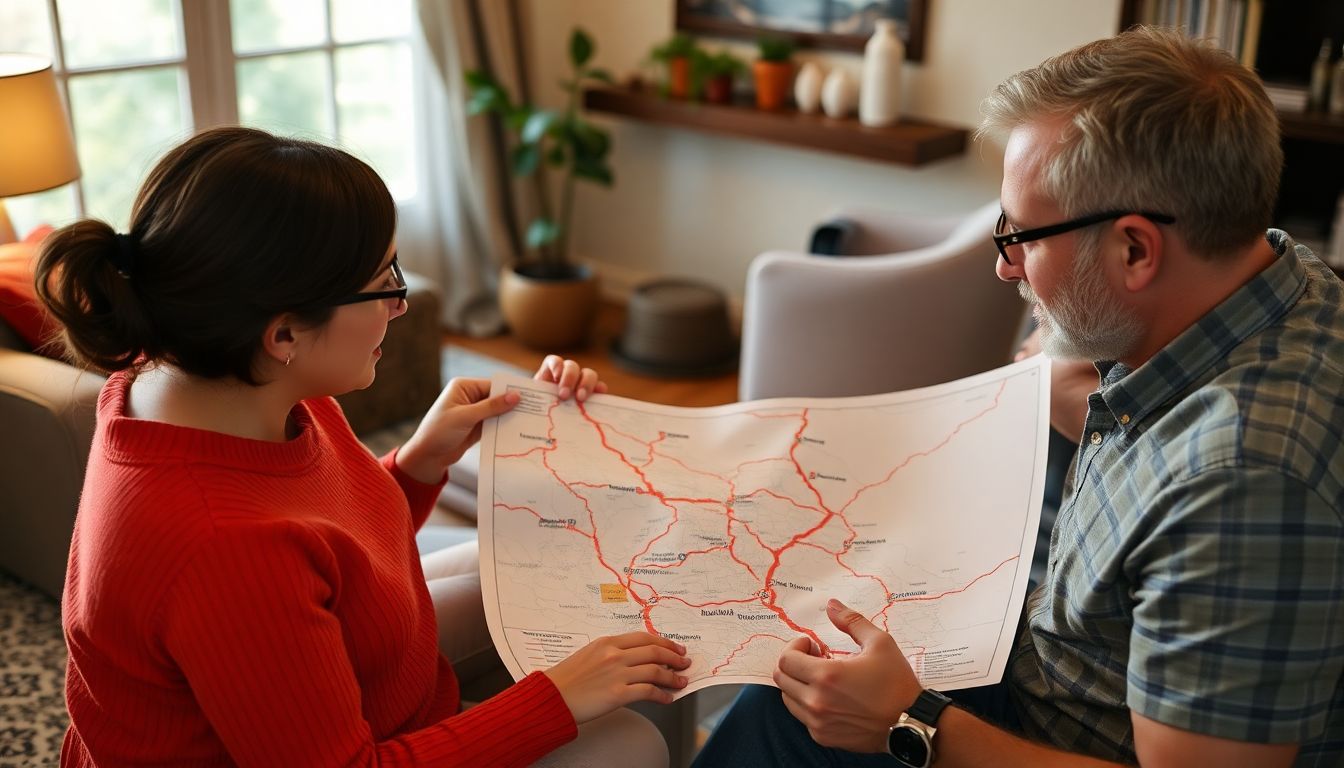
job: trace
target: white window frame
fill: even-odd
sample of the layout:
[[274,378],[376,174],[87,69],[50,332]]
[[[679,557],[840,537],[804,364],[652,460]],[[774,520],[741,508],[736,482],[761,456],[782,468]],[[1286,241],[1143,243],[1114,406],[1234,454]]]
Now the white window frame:
[[[74,118],[69,89],[69,78],[83,75],[134,71],[171,66],[180,67],[185,75],[188,98],[183,108],[187,126],[194,134],[212,127],[239,124],[236,73],[238,62],[275,55],[315,51],[326,53],[329,89],[326,95],[333,140],[340,135],[340,120],[335,90],[338,86],[335,68],[336,53],[340,50],[378,44],[401,43],[411,46],[413,34],[374,37],[351,42],[336,42],[333,35],[332,0],[323,0],[326,6],[324,41],[309,45],[273,48],[237,54],[233,49],[230,0],[176,0],[183,56],[140,61],[133,64],[89,67],[70,67],[66,65],[58,0],[46,0],[54,63],[53,70],[68,113]],[[75,181],[76,216],[87,215],[82,181]],[[414,204],[413,197],[398,201],[399,205]],[[413,129],[409,140],[418,141]]]

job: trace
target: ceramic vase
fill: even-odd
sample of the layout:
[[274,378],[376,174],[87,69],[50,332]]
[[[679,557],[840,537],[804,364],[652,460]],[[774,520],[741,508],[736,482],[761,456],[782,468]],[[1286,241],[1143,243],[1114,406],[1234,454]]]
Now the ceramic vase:
[[858,105],[859,93],[859,84],[853,75],[843,68],[835,68],[826,76],[821,93],[821,105],[826,115],[833,118],[843,118],[852,114]]
[[904,46],[897,33],[895,22],[889,19],[876,21],[876,30],[865,46],[859,104],[859,119],[862,124],[870,126],[889,125],[899,120],[902,69],[905,57]]
[[795,78],[794,87],[794,99],[799,110],[804,113],[814,113],[820,106],[824,74],[819,65],[814,62],[807,62],[802,65]]

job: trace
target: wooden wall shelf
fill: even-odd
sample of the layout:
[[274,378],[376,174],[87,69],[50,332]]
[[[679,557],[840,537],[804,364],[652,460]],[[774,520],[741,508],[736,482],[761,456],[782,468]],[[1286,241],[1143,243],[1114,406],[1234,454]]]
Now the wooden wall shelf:
[[718,105],[669,99],[651,91],[639,91],[617,88],[598,88],[584,91],[584,107],[592,111],[707,132],[911,165],[919,165],[964,153],[968,136],[967,130],[914,121],[904,121],[888,127],[863,127],[856,118],[834,119],[818,114],[804,114],[794,110],[775,112],[759,110],[749,104]]
[[1319,113],[1278,111],[1283,138],[1338,144],[1344,144],[1344,115],[1327,115]]

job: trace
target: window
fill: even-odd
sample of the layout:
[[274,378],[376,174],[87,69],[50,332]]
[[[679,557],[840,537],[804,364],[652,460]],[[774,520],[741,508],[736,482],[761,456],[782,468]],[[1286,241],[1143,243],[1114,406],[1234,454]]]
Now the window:
[[79,183],[5,201],[20,234],[40,222],[65,223],[80,215],[99,217],[124,230],[136,190],[151,165],[164,151],[194,132],[213,125],[237,123],[341,145],[367,161],[381,174],[400,202],[415,197],[415,151],[409,38],[411,21],[411,0],[104,0],[2,0],[0,11],[0,50],[34,53],[52,58],[71,118],[83,174]]

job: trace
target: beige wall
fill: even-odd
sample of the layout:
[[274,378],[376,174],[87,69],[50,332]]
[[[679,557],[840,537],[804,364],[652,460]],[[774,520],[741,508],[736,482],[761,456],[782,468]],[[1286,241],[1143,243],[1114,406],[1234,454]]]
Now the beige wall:
[[[610,293],[618,295],[632,282],[658,275],[695,275],[740,298],[749,262],[757,253],[774,248],[803,248],[812,225],[838,204],[874,205],[909,211],[940,213],[967,210],[998,196],[1001,156],[999,147],[972,145],[964,156],[913,168],[624,120],[600,118],[612,130],[615,186],[609,190],[581,183],[576,204],[573,247],[576,257],[599,265]],[[972,128],[979,121],[979,101],[1003,78],[1077,44],[1116,32],[1119,0],[931,0],[924,63],[905,67],[904,106],[909,115]],[[620,77],[638,69],[651,47],[673,34],[673,0],[527,0],[533,89],[539,102],[556,106],[561,97],[555,83],[568,69],[566,47],[570,28],[579,25],[589,31],[597,45],[596,63]],[[815,57],[830,66],[860,67],[859,55],[805,52],[799,58]],[[707,47],[730,47],[749,59],[754,49],[707,39]]]

